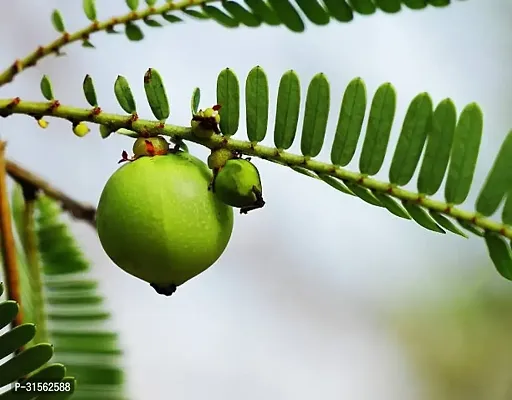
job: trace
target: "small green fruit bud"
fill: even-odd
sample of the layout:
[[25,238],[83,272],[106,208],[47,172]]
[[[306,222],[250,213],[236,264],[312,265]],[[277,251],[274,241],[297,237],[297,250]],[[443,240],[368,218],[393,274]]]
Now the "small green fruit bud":
[[141,137],[136,140],[133,146],[133,152],[135,157],[150,156],[164,155],[168,154],[169,150],[169,144],[162,136],[157,136],[153,137],[145,138]]
[[242,213],[252,209],[261,208],[265,203],[262,197],[262,187],[259,172],[255,166],[250,161],[243,159],[232,159],[227,161],[224,167],[220,169],[215,178],[213,188],[214,192],[220,200],[229,205],[240,208]]
[[231,150],[224,148],[220,148],[212,151],[208,158],[208,165],[210,169],[215,170],[222,168],[226,163],[229,160],[234,158],[234,154]]
[[89,133],[90,131],[89,127],[83,121],[79,123],[74,125],[73,126],[73,131],[75,135],[79,137],[83,137]]

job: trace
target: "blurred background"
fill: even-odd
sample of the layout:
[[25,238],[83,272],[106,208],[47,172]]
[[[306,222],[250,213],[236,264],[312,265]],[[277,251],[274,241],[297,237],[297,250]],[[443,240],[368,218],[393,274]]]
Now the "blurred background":
[[[512,351],[510,347],[512,287],[494,271],[482,240],[435,234],[299,174],[256,159],[263,179],[266,208],[237,218],[234,235],[226,252],[214,266],[182,287],[171,297],[158,296],[148,285],[115,268],[101,248],[94,229],[74,221],[71,226],[93,267],[114,316],[114,329],[120,331],[131,399],[172,397],[181,400],[278,399],[503,400],[512,398]],[[273,111],[280,77],[287,69],[295,69],[302,80],[303,93],[314,74],[324,72],[331,82],[332,110],[323,158],[327,161],[343,90],[353,77],[363,77],[370,97],[381,83],[392,82],[398,94],[394,143],[409,101],[419,92],[429,91],[435,103],[450,96],[459,110],[475,100],[485,112],[485,131],[473,188],[480,188],[505,135],[512,126],[510,107],[512,99],[512,3],[506,0],[456,1],[448,8],[358,16],[349,25],[333,22],[325,27],[308,26],[306,33],[294,34],[281,27],[226,29],[212,22],[189,21],[162,28],[144,27],[145,41],[132,43],[122,35],[95,34],[90,38],[96,49],[83,49],[78,43],[65,48],[66,57],[48,57],[0,90],[0,98],[15,97],[40,101],[39,80],[44,73],[52,79],[56,96],[65,104],[87,107],[81,88],[85,73],[93,76],[102,109],[121,114],[112,89],[118,73],[130,80],[141,118],[152,118],[143,90],[143,73],[152,66],[164,77],[171,102],[171,123],[185,125],[190,121],[189,100],[194,86],[202,89],[202,109],[215,103],[216,75],[225,67],[233,68],[243,83],[250,68],[260,64],[268,74]],[[17,115],[0,122],[0,136],[8,141],[8,156],[78,199],[96,205],[106,180],[116,169],[121,150],[131,150],[131,139],[114,136],[102,141],[96,129],[82,140],[73,135],[68,122],[51,119],[49,128],[42,131],[32,119]],[[88,25],[79,0],[18,1],[6,3],[0,16],[0,65],[5,66],[57,37],[49,19],[52,8],[60,8],[69,32]],[[99,20],[127,12],[124,0],[97,0]],[[463,208],[472,210],[478,191],[474,189]],[[191,151],[206,160],[207,151],[191,145]],[[386,181],[390,155],[378,178]],[[348,168],[356,171],[358,155]],[[271,126],[266,144],[272,145]]]

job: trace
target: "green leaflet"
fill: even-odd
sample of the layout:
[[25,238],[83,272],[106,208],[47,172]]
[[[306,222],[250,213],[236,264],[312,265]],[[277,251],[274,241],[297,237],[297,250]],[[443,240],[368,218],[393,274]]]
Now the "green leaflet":
[[359,139],[365,114],[367,100],[366,97],[366,87],[362,78],[354,78],[348,85],[344,93],[333,143],[331,151],[331,162],[336,165],[345,166],[351,161],[355,153]]
[[268,81],[265,72],[261,67],[257,66],[252,69],[249,73],[246,82],[245,94],[246,106],[246,122],[248,139],[252,142],[259,142],[263,141],[266,135],[268,125],[269,95]]
[[65,27],[63,19],[61,14],[59,10],[54,10],[51,17],[53,27],[60,33],[65,33]]
[[323,0],[323,4],[324,3],[330,15],[335,19],[341,22],[348,22],[353,20],[353,11],[351,7],[347,4],[346,0]]
[[[66,373],[66,369],[62,364],[58,364],[51,364],[39,370],[28,379],[24,380],[23,384],[28,383],[64,381],[68,381],[73,378],[65,378]],[[5,397],[0,396],[1,400],[30,400],[34,399],[34,394],[29,392],[19,392],[21,391],[14,392],[14,388],[3,396]],[[49,393],[37,397],[37,399],[54,400],[60,399],[60,393]]]
[[382,205],[392,213],[397,216],[406,219],[410,219],[409,215],[402,206],[397,203],[392,197],[382,192],[372,191],[373,194]]
[[22,324],[6,332],[2,335],[0,335],[0,360],[12,353],[14,349],[18,349],[22,347],[33,339],[36,333],[35,325],[31,324]]
[[128,82],[125,77],[119,75],[116,80],[114,87],[115,96],[118,102],[122,109],[126,112],[132,114],[136,112],[136,106],[135,101]]
[[430,215],[434,220],[437,224],[451,232],[466,238],[468,238],[468,236],[454,225],[452,221],[451,221],[443,215],[439,213],[434,211],[430,211],[429,213]]
[[427,213],[424,209],[420,207],[416,204],[409,202],[401,202],[409,214],[417,223],[425,228],[435,232],[442,233],[442,234],[446,233]]
[[0,388],[23,377],[36,370],[50,360],[53,355],[53,350],[51,345],[47,343],[41,343],[43,344],[38,344],[26,349],[0,365]]
[[410,181],[419,162],[421,153],[423,149],[432,122],[433,106],[430,96],[426,93],[422,93],[415,97],[409,106],[406,114],[398,141],[393,157],[389,173],[390,182],[395,185],[404,186]]
[[320,152],[324,142],[330,106],[330,90],[328,81],[324,74],[321,73],[314,76],[309,85],[306,98],[305,112],[301,140],[301,150],[302,154],[308,157],[316,157]]
[[173,23],[182,22],[183,20],[175,15],[173,14],[168,13],[164,13],[160,15],[168,22]]
[[149,18],[144,18],[143,21],[147,26],[152,27],[163,27],[163,25],[159,22],[153,19]]
[[452,147],[457,117],[456,113],[456,109],[451,99],[445,99],[439,103],[434,112],[432,120],[432,126],[428,136],[426,148],[418,179],[418,192],[428,195],[433,195],[439,190],[448,165],[450,154]]
[[332,187],[346,194],[354,196],[354,194],[344,185],[342,181],[331,176],[323,174],[318,174],[319,178],[321,179]]
[[305,25],[297,11],[288,0],[268,0],[268,2],[284,25],[289,29],[294,32],[303,32],[305,29]]
[[240,92],[238,79],[234,71],[226,67],[219,75],[217,81],[217,104],[221,105],[221,108],[219,112],[221,118],[220,123],[220,128],[223,135],[228,136],[232,136],[237,132],[239,127],[240,107]]
[[201,95],[200,89],[197,86],[193,91],[193,93],[191,99],[191,111],[192,115],[193,115],[197,114],[199,107]]
[[83,82],[83,91],[86,99],[89,104],[93,107],[97,107],[98,105],[97,98],[93,81],[91,76],[90,75],[86,75]]
[[[2,329],[12,322],[16,316],[19,308],[17,303],[13,301],[5,301],[0,303],[0,329]],[[3,293],[3,283],[0,288],[1,290],[0,294]]]
[[126,3],[128,6],[132,11],[136,11],[138,9],[139,5],[139,0],[126,0]]
[[488,175],[484,185],[476,201],[476,211],[486,216],[494,214],[504,197],[512,188],[512,131],[510,131],[502,144],[500,150]]
[[371,0],[348,0],[350,5],[351,5],[355,12],[356,12],[363,15],[369,15],[373,14],[377,10],[375,6]]
[[473,178],[480,146],[483,128],[483,116],[480,108],[477,104],[473,103],[464,108],[459,118],[455,131],[454,139],[445,190],[445,197],[447,202],[453,204],[461,204],[466,198],[469,193]]
[[213,6],[207,5],[202,5],[202,9],[205,14],[209,17],[225,27],[230,28],[234,28],[239,26],[239,22],[225,13],[219,9]]
[[510,225],[512,225],[512,190],[510,190],[507,195],[503,209],[502,214],[502,219],[503,223]]
[[304,175],[312,178],[316,178],[317,177],[314,173],[303,167],[299,166],[291,165],[293,166],[290,166],[291,169]]
[[329,15],[322,6],[318,2],[318,0],[296,0],[297,4],[299,7],[310,21],[317,25],[325,25],[329,23],[330,19]]
[[224,1],[222,4],[225,9],[232,15],[234,19],[249,27],[257,27],[261,25],[261,19],[248,11],[243,7],[239,4],[233,1]]
[[435,7],[442,7],[446,6],[450,4],[450,0],[428,0],[430,5],[431,5]]
[[263,0],[245,0],[245,2],[252,12],[265,23],[272,26],[276,26],[281,24],[281,22],[276,14],[270,6]]
[[427,0],[402,0],[403,3],[409,8],[415,10],[417,10],[425,8],[427,5]]
[[154,6],[156,4],[157,0],[145,0],[146,4],[150,7]]
[[40,83],[40,88],[41,92],[45,98],[49,101],[53,101],[54,100],[54,96],[51,82],[47,75],[43,75],[43,76]]
[[125,34],[130,41],[139,41],[143,39],[144,35],[142,31],[135,23],[131,22],[127,22],[125,25]]
[[183,13],[196,19],[205,20],[210,18],[209,16],[199,11],[192,9],[182,9]]
[[295,138],[298,122],[300,106],[300,83],[297,75],[292,69],[283,75],[280,81],[278,93],[274,133],[274,140],[275,146],[279,149],[288,149],[292,145]]
[[144,76],[144,88],[148,102],[155,118],[162,122],[163,122],[170,116],[170,108],[168,99],[162,79],[157,70],[149,68]]
[[87,18],[91,21],[96,21],[97,16],[96,9],[95,0],[83,0],[83,10]]
[[354,183],[347,181],[344,182],[348,189],[358,197],[369,204],[380,207],[382,207],[382,205],[378,199],[367,189]]
[[476,227],[464,220],[457,220],[457,221],[461,227],[474,234],[477,236],[482,237],[484,236],[484,232],[479,228]]
[[361,173],[368,175],[373,175],[379,172],[385,157],[395,113],[396,107],[396,93],[394,87],[389,83],[385,83],[378,88],[372,100],[366,133],[360,158],[359,166]]
[[485,241],[487,246],[490,257],[499,273],[505,278],[512,281],[512,253],[509,244],[505,239],[491,232],[486,232],[484,236]]
[[374,0],[377,7],[383,11],[387,13],[395,13],[401,10],[401,5],[400,0]]

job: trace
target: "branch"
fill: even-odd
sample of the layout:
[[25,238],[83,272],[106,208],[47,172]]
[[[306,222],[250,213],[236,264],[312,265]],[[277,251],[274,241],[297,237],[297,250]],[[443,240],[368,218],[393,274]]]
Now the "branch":
[[0,140],[0,233],[1,251],[3,260],[4,276],[5,276],[8,299],[17,302],[19,306],[19,310],[12,324],[13,329],[23,323],[23,312],[21,300],[20,279],[18,271],[15,240],[13,234],[11,212],[8,197],[6,174],[6,167],[5,154],[6,142]]
[[[104,113],[100,108],[91,109],[83,109],[61,105],[58,101],[48,102],[32,102],[16,99],[0,99],[0,115],[7,116],[14,114],[24,114],[40,119],[45,116],[49,116],[68,120],[69,122],[87,121],[107,126],[114,131],[121,129],[121,134],[137,132],[140,136],[157,135],[165,135],[177,139],[189,140],[212,149],[223,147],[293,168],[302,168],[320,175],[328,175],[344,181],[348,181],[373,191],[387,194],[405,203],[409,202],[419,205],[425,209],[438,212],[464,222],[475,227],[512,239],[512,226],[491,220],[473,212],[464,211],[445,202],[436,200],[395,186],[388,182],[379,181],[357,172],[352,172],[335,165],[311,159],[301,155],[292,154],[278,149],[218,135],[205,139],[194,136],[190,128],[167,124],[157,121],[137,119],[132,115],[121,115]],[[122,129],[129,129],[128,133]]]
[[24,188],[24,191],[31,188],[34,190],[40,190],[48,196],[61,204],[63,209],[68,212],[77,219],[85,221],[95,228],[95,219],[96,209],[89,205],[84,204],[75,200],[59,190],[53,187],[47,182],[41,178],[11,161],[6,161],[6,169],[8,174]]
[[214,2],[220,0],[185,0],[177,3],[169,2],[159,7],[151,7],[138,11],[132,11],[124,15],[117,17],[113,17],[103,22],[95,21],[89,26],[73,33],[65,32],[57,39],[45,46],[40,46],[34,51],[22,59],[18,59],[9,67],[4,71],[0,73],[0,87],[12,81],[16,75],[20,73],[25,69],[36,65],[39,60],[53,53],[59,54],[61,49],[70,44],[82,40],[87,40],[91,34],[113,28],[117,25],[124,24],[131,21],[141,20],[153,15],[158,15],[175,10],[182,10],[186,8]]

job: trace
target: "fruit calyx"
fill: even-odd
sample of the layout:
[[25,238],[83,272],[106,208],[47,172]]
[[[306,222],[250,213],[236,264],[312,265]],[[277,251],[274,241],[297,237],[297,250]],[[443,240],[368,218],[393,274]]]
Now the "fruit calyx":
[[125,151],[122,152],[122,158],[118,163],[124,162],[128,161],[129,162],[137,160],[138,158],[147,156],[150,157],[165,155],[171,152],[176,152],[179,148],[179,144],[176,144],[174,148],[170,150],[169,143],[161,136],[154,137],[140,137],[135,140],[133,147],[133,157],[128,157],[128,153]]
[[220,120],[220,116],[219,111],[221,107],[220,105],[214,105],[214,106],[205,110],[199,110],[192,118],[191,123],[192,133],[196,136],[200,138],[208,138],[215,134],[221,134],[219,127]]

